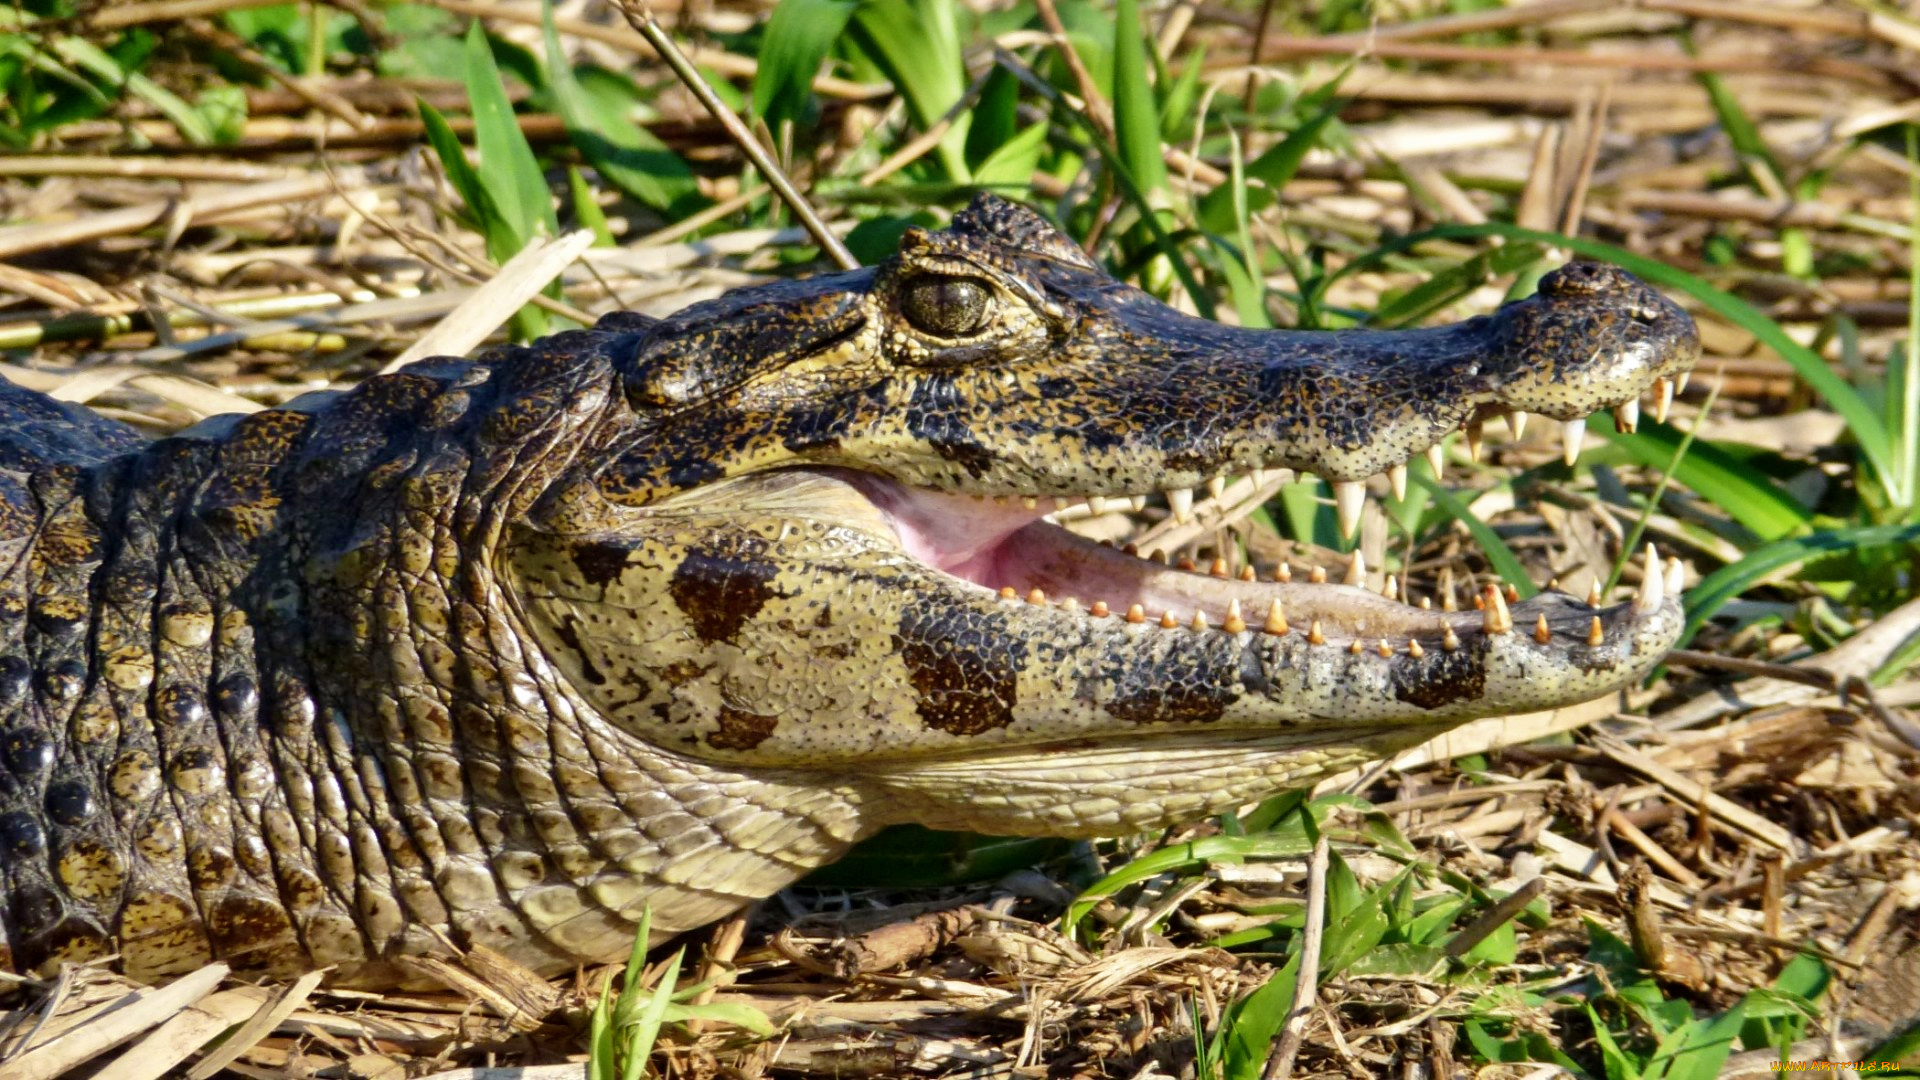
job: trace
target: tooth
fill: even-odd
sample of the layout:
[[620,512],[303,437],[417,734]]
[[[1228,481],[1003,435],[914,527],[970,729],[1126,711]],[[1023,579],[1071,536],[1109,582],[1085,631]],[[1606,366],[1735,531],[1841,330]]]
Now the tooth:
[[1210,565],[1208,573],[1212,576],[1219,578],[1227,578],[1229,574],[1229,569],[1224,556],[1217,556]]
[[1018,592],[1011,586],[1003,586],[999,591],[1000,598],[1005,599],[1018,599]]
[[1591,583],[1587,599],[1587,606],[1597,608],[1603,601],[1603,597],[1600,583],[1597,577]]
[[1059,603],[1063,611],[1076,612],[1080,610],[1080,603],[1076,597],[1068,596]]
[[1350,537],[1356,534],[1365,500],[1365,485],[1358,481],[1343,481],[1332,484],[1340,532],[1343,537]]
[[1382,595],[1390,599],[1397,599],[1398,595],[1398,584],[1396,576],[1392,574],[1387,574],[1385,580],[1382,591]]
[[1392,492],[1396,500],[1402,500],[1406,497],[1407,481],[1407,469],[1404,463],[1390,467],[1387,474]]
[[1362,654],[1364,650],[1364,644],[1357,638],[1350,643],[1349,650],[1350,654],[1357,656]]
[[1129,607],[1125,617],[1127,622],[1134,624],[1141,624],[1145,622],[1146,618],[1143,605],[1135,603]]
[[1667,593],[1677,598],[1684,590],[1686,573],[1684,564],[1676,556],[1668,560],[1664,585]]
[[1444,651],[1451,652],[1457,650],[1460,644],[1460,640],[1451,624],[1447,624],[1442,641],[1442,647]]
[[1538,616],[1534,631],[1534,637],[1537,642],[1543,645],[1551,643],[1551,631],[1544,613]]
[[1207,481],[1206,487],[1210,496],[1217,499],[1222,496],[1227,482],[1225,476],[1213,476]]
[[1675,393],[1674,382],[1665,378],[1659,378],[1654,381],[1652,388],[1654,396],[1654,416],[1656,421],[1664,423],[1668,418]]
[[1293,576],[1290,565],[1287,561],[1283,560],[1274,568],[1273,577],[1276,582],[1285,583],[1291,582]]
[[1140,553],[1137,544],[1130,542],[1122,546],[1123,553],[1130,556],[1139,557]]
[[1569,467],[1573,466],[1580,455],[1585,432],[1585,423],[1583,419],[1572,419],[1564,422],[1562,426],[1563,458]]
[[1676,394],[1683,393],[1687,388],[1690,378],[1690,371],[1681,371],[1674,376],[1673,380]]
[[1361,552],[1356,549],[1349,563],[1344,580],[1344,584],[1351,585],[1363,585],[1365,581],[1366,569]]
[[1182,556],[1176,563],[1177,568],[1186,572],[1193,572],[1197,571],[1197,564],[1189,557]]
[[1519,591],[1514,584],[1508,583],[1505,588],[1505,594],[1509,603],[1518,604],[1521,598]]
[[1174,629],[1178,627],[1179,623],[1170,609],[1164,612],[1159,625],[1164,629]]
[[1558,577],[1550,577],[1546,587],[1547,591],[1561,591],[1560,583]]
[[1588,644],[1592,647],[1598,647],[1604,643],[1604,631],[1601,618],[1597,615],[1592,617],[1591,623],[1587,639]]
[[1409,639],[1408,646],[1408,655],[1413,658],[1417,659],[1423,657],[1425,653],[1424,649],[1420,644],[1417,639]]
[[1308,643],[1312,645],[1326,645],[1326,639],[1323,634],[1320,621],[1316,619],[1311,622],[1307,637]]
[[1190,523],[1193,519],[1193,491],[1188,488],[1169,490],[1166,495],[1170,509],[1176,522],[1182,524]]
[[1156,548],[1151,551],[1149,558],[1157,562],[1162,565],[1169,565],[1169,558],[1164,549]]
[[1250,469],[1249,477],[1256,488],[1264,488],[1269,478],[1267,470],[1264,467],[1256,466]]
[[1496,586],[1489,585],[1483,590],[1486,604],[1483,614],[1483,629],[1490,635],[1498,635],[1510,632],[1513,627],[1512,619],[1504,597]]
[[1032,496],[1027,496],[1022,499],[1023,506],[1029,510],[1037,510],[1039,503],[1038,497]]
[[1475,592],[1472,598],[1472,602],[1475,610],[1485,612],[1487,605],[1484,594],[1480,592]]
[[1624,433],[1633,433],[1637,428],[1640,412],[1638,398],[1633,398],[1615,407],[1613,411],[1617,431]]
[[1036,606],[1045,604],[1047,599],[1043,590],[1037,587],[1031,589],[1026,598],[1028,603]]
[[1528,414],[1523,410],[1515,410],[1507,415],[1506,420],[1512,436],[1515,441],[1522,439],[1528,420]]
[[1110,501],[1105,496],[1096,496],[1087,497],[1086,503],[1090,513],[1096,516],[1103,515],[1109,512],[1112,508]]
[[1394,655],[1394,651],[1388,641],[1383,638],[1378,641],[1377,650],[1379,655],[1383,658],[1390,658]]
[[1441,596],[1442,610],[1449,612],[1457,610],[1457,604],[1454,587],[1454,575],[1451,567],[1443,567],[1438,580],[1438,588]]
[[1225,633],[1236,634],[1246,631],[1246,627],[1238,598],[1230,600],[1222,627]]
[[1651,612],[1659,608],[1664,598],[1664,579],[1659,558],[1654,544],[1648,543],[1646,553],[1646,566],[1642,576],[1641,584],[1634,601],[1634,610],[1639,613]]
[[1432,606],[1432,599],[1428,596],[1423,596],[1419,598],[1418,605],[1421,610],[1431,610]]
[[1196,609],[1191,620],[1191,628],[1195,631],[1206,631],[1208,628],[1208,623],[1204,614],[1201,610]]
[[1429,446],[1425,452],[1434,480],[1438,482],[1442,479],[1444,471],[1444,450],[1441,443],[1437,442]]
[[1315,584],[1324,584],[1328,581],[1327,573],[1324,567],[1318,566],[1314,566],[1310,569],[1309,576],[1309,582]]
[[1285,636],[1289,631],[1289,626],[1285,618],[1281,603],[1278,599],[1271,602],[1265,619],[1263,628],[1266,633],[1278,636]]
[[1245,582],[1253,582],[1257,580],[1257,575],[1252,564],[1248,563],[1242,567],[1240,574],[1238,576],[1240,581]]
[[1138,512],[1144,510],[1149,498],[1145,495],[1133,495],[1128,497],[1128,501],[1133,511]]
[[1477,419],[1471,419],[1464,424],[1465,438],[1470,460],[1476,463],[1480,461],[1483,432],[1483,424]]
[[1093,617],[1100,618],[1107,617],[1110,613],[1110,609],[1108,605],[1105,601],[1095,601],[1090,608],[1090,613]]

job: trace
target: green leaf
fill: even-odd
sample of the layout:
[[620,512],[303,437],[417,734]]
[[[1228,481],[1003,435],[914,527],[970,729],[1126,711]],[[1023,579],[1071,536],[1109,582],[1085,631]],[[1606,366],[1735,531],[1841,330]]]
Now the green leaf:
[[[683,216],[699,208],[702,202],[693,173],[684,161],[653,134],[627,118],[622,102],[613,96],[587,93],[570,67],[555,29],[550,5],[543,10],[543,21],[548,85],[573,143],[607,180],[638,201],[673,216]],[[540,197],[545,198],[544,178]]]
[[605,216],[597,201],[594,192],[577,167],[569,166],[567,172],[570,194],[576,220],[580,226],[591,230],[595,235],[594,247],[609,248],[616,246]]
[[1728,1010],[1709,1021],[1692,1020],[1664,1039],[1649,1062],[1649,1071],[1659,1071],[1669,1080],[1716,1080],[1745,1020],[1747,1002],[1744,998]]
[[811,123],[817,112],[812,86],[814,76],[859,6],[858,0],[780,0],[765,28],[757,58],[758,66],[752,85],[752,106],[754,114],[764,119],[770,129],[777,132],[784,120],[799,125]]
[[1147,44],[1135,0],[1116,0],[1114,41],[1113,110],[1118,153],[1138,191],[1152,204],[1163,203],[1166,197],[1167,179],[1163,158],[1158,115],[1148,74]]
[[[903,94],[915,123],[923,130],[929,130],[960,101],[968,86],[958,29],[955,0],[870,0],[859,7],[849,25],[851,36]],[[972,177],[965,155],[971,116],[961,111],[934,149],[934,155],[953,184],[970,184]]]
[[1726,603],[1775,572],[1809,559],[1874,548],[1920,544],[1920,524],[1901,526],[1869,526],[1818,532],[1806,536],[1777,541],[1753,550],[1737,562],[1713,572],[1684,594],[1688,621],[1679,643],[1684,645],[1699,627]]
[[1070,905],[1062,920],[1062,933],[1069,933],[1100,899],[1113,894],[1128,885],[1164,873],[1194,869],[1214,860],[1237,862],[1250,858],[1298,857],[1312,850],[1313,843],[1297,825],[1297,816],[1287,823],[1296,827],[1242,836],[1214,836],[1164,848],[1134,860],[1090,886]]
[[462,145],[443,115],[423,99],[416,99],[426,137],[455,191],[466,204],[474,225],[484,233],[489,222],[500,220],[498,212],[466,156]]
[[231,84],[221,83],[209,87],[200,93],[195,104],[196,111],[207,125],[216,144],[227,145],[237,142],[244,133],[248,112],[246,92],[240,87]]
[[473,119],[475,144],[480,158],[479,178],[500,214],[510,227],[519,244],[510,252],[489,251],[495,261],[504,261],[544,230],[547,235],[558,234],[557,220],[545,179],[519,125],[480,20],[473,21],[466,39],[465,82]]
[[1812,513],[1780,487],[1709,442],[1696,440],[1686,455],[1675,462],[1675,455],[1685,434],[1669,425],[1644,420],[1635,434],[1616,433],[1611,415],[1596,415],[1588,418],[1587,429],[1611,441],[1643,465],[1660,470],[1671,469],[1672,477],[1725,512],[1760,539],[1769,541],[1807,530]]
[[1224,1045],[1221,1060],[1224,1080],[1258,1080],[1268,1056],[1273,1038],[1279,1033],[1295,1001],[1300,972],[1301,956],[1296,953],[1260,987],[1231,1007],[1222,1024]]
[[[1335,97],[1340,83],[1353,68],[1351,62],[1345,69],[1301,99],[1300,106],[1309,112],[1306,119],[1279,142],[1268,148],[1245,166],[1247,176],[1263,183],[1263,187],[1249,187],[1246,197],[1249,212],[1259,212],[1274,202],[1277,193],[1293,177],[1309,152],[1319,145],[1329,125],[1336,119],[1345,101]],[[1221,185],[1208,192],[1201,200],[1196,215],[1202,227],[1210,231],[1226,232],[1231,226],[1233,192]]]
[[193,106],[143,75],[129,70],[107,52],[77,37],[59,37],[52,42],[51,49],[60,58],[115,88],[120,89],[148,103],[177,128],[184,139],[195,146],[209,146],[215,142],[213,129]]
[[1001,186],[1024,190],[1030,185],[1045,146],[1048,124],[1043,121],[1033,124],[1020,131],[996,149],[974,171],[974,183],[981,186]]

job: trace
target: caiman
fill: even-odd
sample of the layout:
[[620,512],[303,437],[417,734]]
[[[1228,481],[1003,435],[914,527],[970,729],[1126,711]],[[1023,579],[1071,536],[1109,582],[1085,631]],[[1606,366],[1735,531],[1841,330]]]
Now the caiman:
[[1181,516],[1216,478],[1287,468],[1320,476],[1346,495],[1476,420],[1516,409],[1571,421],[1670,388],[1697,360],[1697,332],[1682,310],[1621,270],[1577,262],[1543,277],[1535,296],[1454,325],[1394,332],[1251,331],[1185,316],[1110,276],[1033,211],[983,196],[942,231],[910,230],[883,266],[741,289],[659,320],[629,313],[476,360],[437,359],[241,418],[217,418],[157,441],[84,409],[0,383],[0,808],[5,966],[29,974],[112,953],[129,976],[155,981],[217,959],[272,977],[329,965],[339,985],[393,985],[410,957],[473,942],[547,973],[626,955],[642,908],[668,933],[703,925],[779,889],[888,823],[1067,837],[1134,832],[1221,811],[1419,742],[1465,720],[1591,700],[1640,677],[1672,646],[1683,624],[1671,568],[1649,564],[1638,597],[1605,608],[1553,591],[1513,604],[1493,589],[1483,611],[1427,610],[1344,584],[1218,579],[1083,539],[1047,518],[1064,501],[1152,499]]

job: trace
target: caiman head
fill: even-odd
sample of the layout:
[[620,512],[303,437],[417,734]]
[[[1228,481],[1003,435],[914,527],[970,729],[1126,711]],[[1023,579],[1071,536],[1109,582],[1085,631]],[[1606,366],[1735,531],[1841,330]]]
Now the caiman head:
[[505,538],[500,573],[548,657],[595,712],[663,751],[737,772],[807,773],[851,791],[868,818],[1001,833],[1089,834],[1152,826],[1226,807],[1410,745],[1466,720],[1590,700],[1642,676],[1677,639],[1683,615],[1657,564],[1637,600],[1601,609],[1556,592],[1511,605],[1493,589],[1484,611],[1431,611],[1336,583],[1231,580],[1179,569],[1077,536],[1046,517],[1063,501],[1165,499],[1184,515],[1193,489],[1236,474],[1292,468],[1344,485],[1392,470],[1478,417],[1514,409],[1570,420],[1629,401],[1692,367],[1699,348],[1691,320],[1650,288],[1612,267],[1575,263],[1545,277],[1536,296],[1456,325],[1392,333],[1243,330],[1185,316],[1106,273],[1032,211],[983,196],[939,233],[909,229],[894,257],[876,268],[739,291],[658,321],[634,319],[615,356],[620,408],[577,446],[561,480],[543,491]]

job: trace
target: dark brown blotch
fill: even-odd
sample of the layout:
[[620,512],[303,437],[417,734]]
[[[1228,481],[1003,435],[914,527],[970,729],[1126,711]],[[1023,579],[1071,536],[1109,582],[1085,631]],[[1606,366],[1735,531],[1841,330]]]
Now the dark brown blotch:
[[719,714],[717,730],[707,736],[707,743],[716,749],[731,750],[752,750],[772,735],[778,724],[778,717],[757,714],[738,710],[724,705]]
[[668,585],[671,598],[692,623],[696,635],[705,643],[733,640],[745,623],[778,594],[772,584],[779,569],[764,559],[763,543],[755,539],[735,536],[723,537],[710,547],[689,549]]
[[1391,669],[1396,698],[1427,709],[1437,709],[1459,702],[1477,700],[1484,696],[1486,687],[1485,642],[1480,639],[1467,651],[1430,653],[1419,663],[1395,663]]
[[1164,687],[1112,700],[1105,707],[1108,713],[1118,719],[1132,723],[1211,723],[1219,720],[1233,697],[1232,692],[1220,687],[1201,684],[1172,684]]

